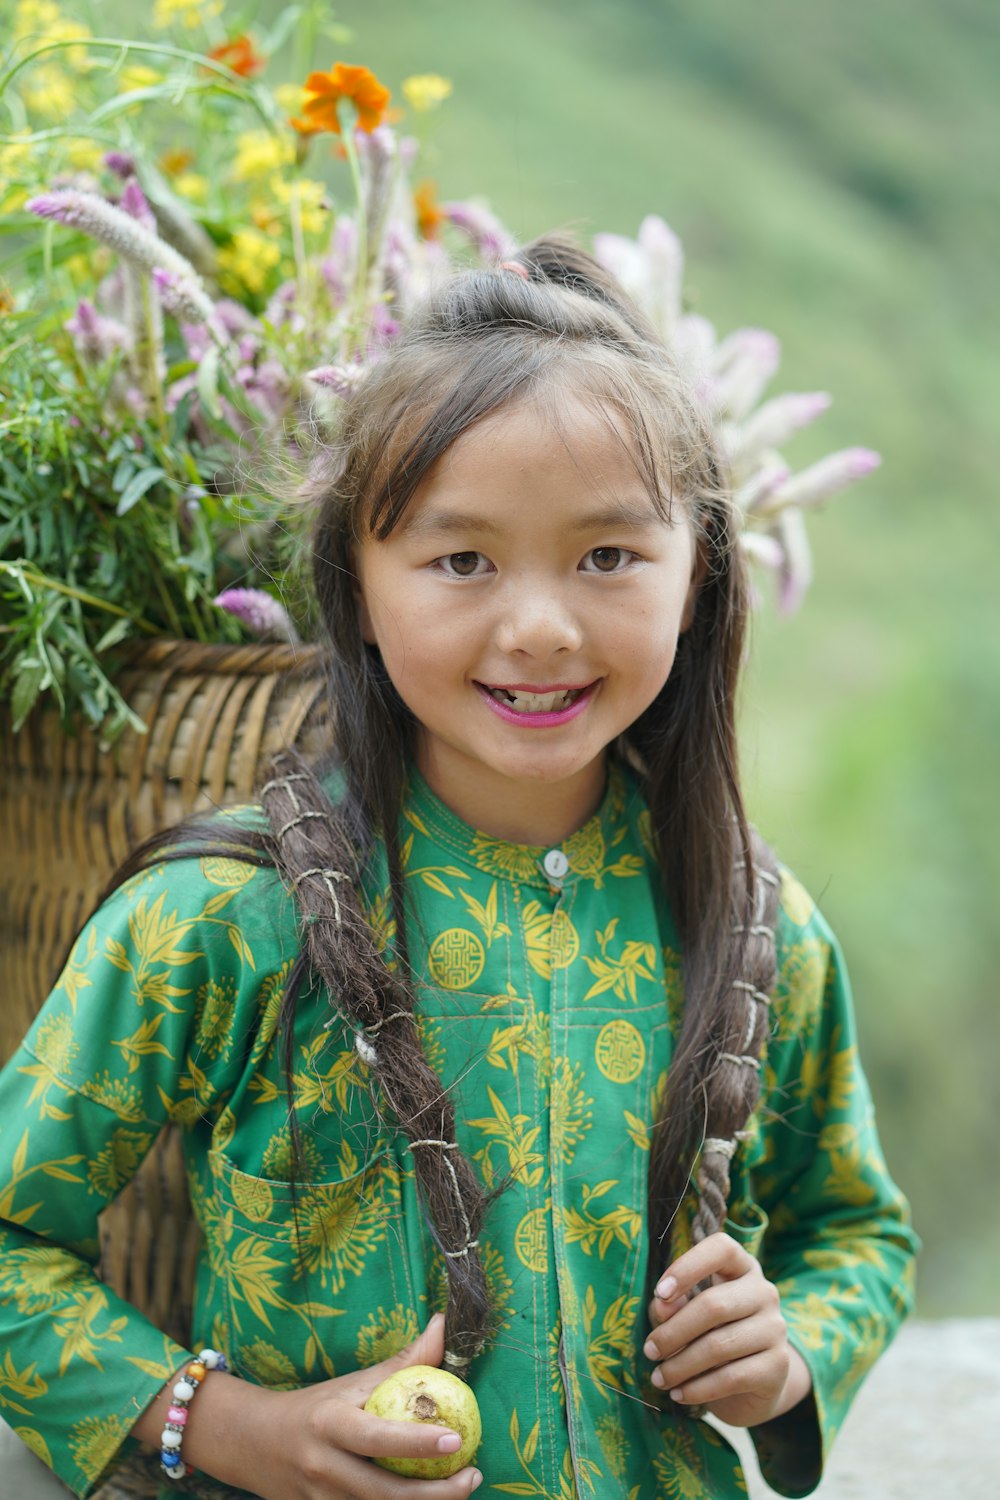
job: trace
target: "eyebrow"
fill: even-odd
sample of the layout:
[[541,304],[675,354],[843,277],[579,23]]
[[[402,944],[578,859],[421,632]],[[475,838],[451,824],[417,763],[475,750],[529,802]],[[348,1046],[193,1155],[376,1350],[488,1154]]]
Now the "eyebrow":
[[[503,528],[497,522],[485,517],[454,511],[418,512],[405,522],[402,529],[409,536],[420,537],[460,535],[474,533],[494,536],[501,534]],[[632,531],[639,531],[664,524],[665,519],[649,506],[635,505],[613,505],[581,516],[572,523],[572,530],[580,533],[622,528]]]

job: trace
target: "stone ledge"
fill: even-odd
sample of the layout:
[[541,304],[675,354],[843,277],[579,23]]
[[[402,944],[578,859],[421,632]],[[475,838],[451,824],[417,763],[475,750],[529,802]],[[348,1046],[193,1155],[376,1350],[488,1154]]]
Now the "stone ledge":
[[[824,1479],[814,1494],[816,1500],[995,1500],[1000,1491],[1000,1318],[908,1322],[868,1377],[839,1435]],[[741,1454],[747,1475],[750,1500],[768,1500],[776,1494],[761,1478],[751,1442],[744,1431],[721,1428]]]

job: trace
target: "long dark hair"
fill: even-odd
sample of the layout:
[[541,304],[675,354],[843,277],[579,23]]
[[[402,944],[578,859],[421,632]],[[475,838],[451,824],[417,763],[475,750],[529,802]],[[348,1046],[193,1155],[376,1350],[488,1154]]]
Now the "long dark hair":
[[[377,650],[361,640],[351,550],[361,537],[388,538],[443,453],[476,422],[526,398],[553,403],[565,391],[615,410],[631,439],[623,459],[635,465],[662,515],[681,505],[696,529],[707,570],[669,677],[657,698],[614,748],[644,783],[662,872],[683,950],[685,1006],[661,1113],[653,1133],[649,1204],[652,1274],[666,1264],[666,1236],[698,1160],[695,1239],[721,1228],[727,1208],[730,1159],[759,1095],[759,1068],[775,971],[773,930],[777,885],[772,855],[748,827],[740,791],[734,713],[749,596],[712,426],[659,338],[597,262],[568,242],[548,237],[522,249],[513,269],[461,273],[435,294],[344,404],[337,439],[317,460],[309,491],[317,509],[313,564],[316,596],[332,647],[330,698],[343,793],[333,805],[314,771],[290,755],[270,775],[263,797],[272,830],[245,857],[273,859],[306,918],[304,955],[286,995],[287,1035],[306,964],[316,971],[357,1026],[357,1047],[371,1068],[374,1092],[409,1137],[425,1208],[448,1271],[447,1360],[461,1371],[479,1351],[491,1332],[489,1296],[476,1242],[487,1202],[476,1174],[456,1145],[452,1101],[424,1057],[414,1019],[416,999],[408,961],[407,914],[398,829],[405,780],[417,726],[386,673]],[[382,840],[387,859],[398,963],[390,970],[378,953],[357,897],[356,874],[374,840]]]

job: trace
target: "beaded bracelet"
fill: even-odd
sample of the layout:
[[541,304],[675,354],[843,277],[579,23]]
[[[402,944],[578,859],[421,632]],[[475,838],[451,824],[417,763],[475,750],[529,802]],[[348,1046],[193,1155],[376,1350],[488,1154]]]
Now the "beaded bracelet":
[[160,1438],[160,1465],[163,1472],[169,1479],[176,1481],[194,1473],[194,1469],[182,1460],[180,1451],[190,1403],[209,1370],[226,1371],[227,1364],[223,1353],[210,1349],[203,1349],[189,1365],[173,1387],[172,1395],[173,1401],[167,1413],[166,1424]]

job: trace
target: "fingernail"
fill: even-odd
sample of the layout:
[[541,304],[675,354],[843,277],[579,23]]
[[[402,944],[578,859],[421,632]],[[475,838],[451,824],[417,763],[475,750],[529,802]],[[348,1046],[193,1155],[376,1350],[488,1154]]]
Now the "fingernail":
[[644,1355],[648,1358],[653,1359],[658,1357],[658,1351],[653,1340],[650,1338],[645,1342],[643,1349]]
[[674,1388],[669,1392],[670,1398],[676,1402],[682,1402],[684,1398],[682,1388]]
[[664,1378],[659,1368],[656,1368],[653,1372],[651,1378],[651,1383],[658,1388],[662,1388],[664,1384]]
[[470,1488],[470,1492],[476,1489],[481,1485],[483,1477],[480,1472],[476,1471],[473,1475]]
[[657,1296],[663,1299],[667,1299],[676,1291],[677,1285],[676,1278],[672,1276],[665,1276],[657,1285],[655,1290]]
[[449,1432],[438,1439],[437,1446],[437,1450],[442,1453],[448,1453],[457,1451],[461,1446],[462,1440],[459,1433]]

